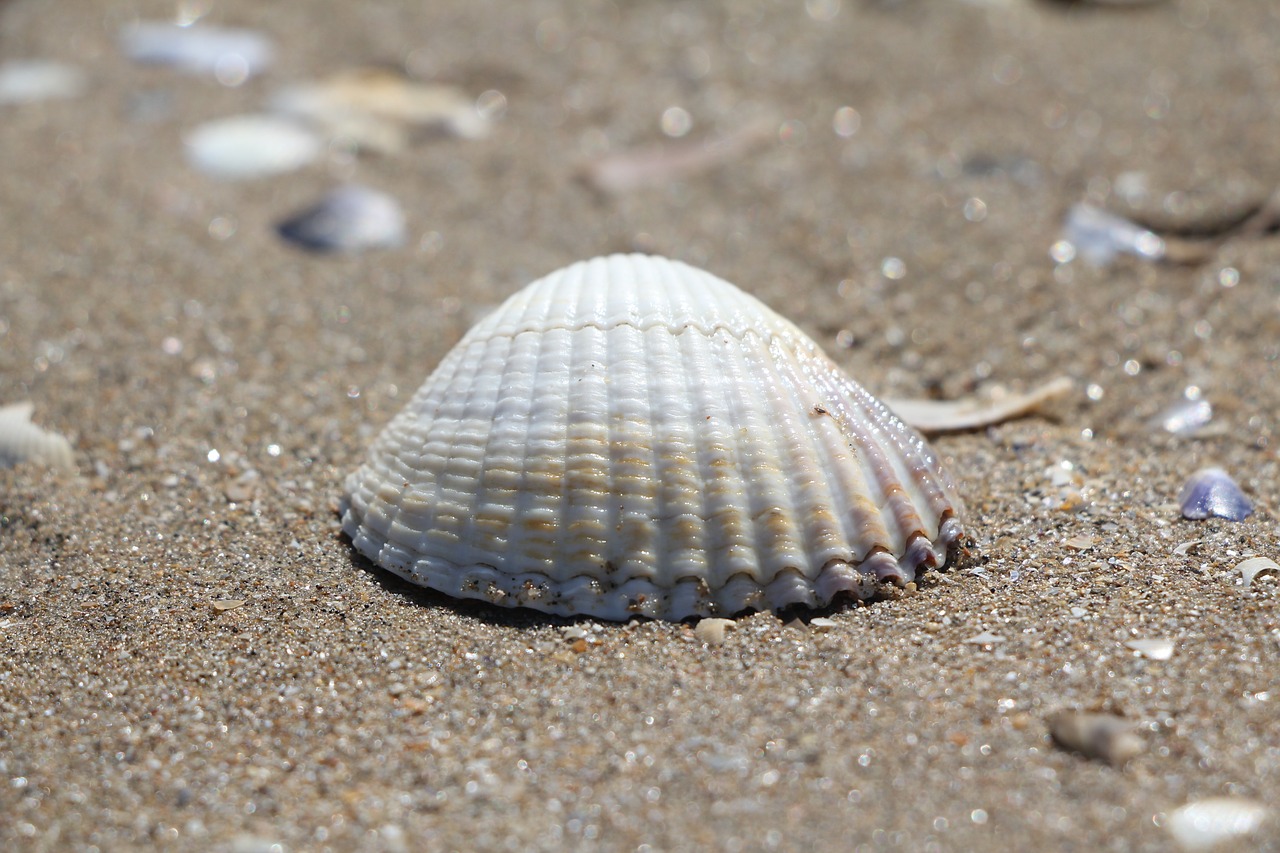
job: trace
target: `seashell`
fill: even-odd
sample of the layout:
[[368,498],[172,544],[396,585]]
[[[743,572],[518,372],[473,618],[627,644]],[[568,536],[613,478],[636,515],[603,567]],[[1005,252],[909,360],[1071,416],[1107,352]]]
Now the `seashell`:
[[453,596],[545,611],[622,620],[636,614],[671,620],[796,605],[823,606],[842,593],[868,598],[890,583],[902,586],[953,558],[962,535],[956,491],[927,442],[837,368],[812,340],[760,302],[709,273],[664,258],[618,255],[575,264],[528,285],[469,331],[374,443],[365,464],[348,478],[340,512],[354,548],[387,570]]
[[1271,816],[1270,810],[1263,803],[1240,797],[1212,797],[1188,803],[1178,808],[1168,816],[1166,828],[1181,851],[1209,851],[1229,841],[1242,839],[1256,833]]
[[1137,656],[1156,661],[1168,660],[1172,657],[1175,647],[1173,642],[1165,639],[1140,639],[1126,642],[1124,645],[1135,652]]
[[1037,412],[1050,402],[1069,394],[1075,388],[1072,378],[1063,376],[1050,381],[1026,393],[1013,393],[1002,389],[988,398],[970,398],[948,401],[886,398],[884,402],[893,412],[913,427],[925,433],[935,433],[978,429]]
[[1253,513],[1253,505],[1232,478],[1221,468],[1205,468],[1193,474],[1182,488],[1179,497],[1179,501],[1182,517],[1193,520],[1201,520],[1216,516],[1233,521],[1241,521]]
[[1151,424],[1176,435],[1190,435],[1209,424],[1213,416],[1213,409],[1209,400],[1199,397],[1189,397],[1185,396],[1163,410],[1151,420]]
[[258,31],[198,24],[190,26],[158,21],[140,21],[123,28],[118,38],[123,53],[136,62],[169,66],[194,74],[210,74],[226,85],[236,86],[268,67],[274,59],[274,46],[268,37]]
[[34,103],[50,99],[74,98],[82,94],[87,84],[86,74],[78,67],[50,60],[13,60],[0,64],[0,104],[21,104]]
[[1253,557],[1244,560],[1235,566],[1236,570],[1240,572],[1245,587],[1251,586],[1255,579],[1262,574],[1280,575],[1280,565],[1268,558],[1262,557]]
[[287,119],[268,115],[248,114],[217,120],[200,125],[184,137],[189,161],[199,170],[215,177],[227,179],[249,179],[293,171],[311,163],[319,157],[323,148],[321,140],[303,127]]
[[276,231],[286,240],[315,251],[353,252],[369,248],[390,248],[403,244],[405,237],[405,221],[403,212],[397,200],[390,195],[359,185],[349,184],[330,191],[314,205],[279,224]]
[[1070,261],[1077,253],[1093,266],[1104,267],[1110,265],[1120,253],[1130,254],[1146,260],[1155,261],[1163,259],[1166,253],[1165,241],[1151,231],[1108,211],[1087,203],[1079,203],[1070,208],[1063,223],[1062,240],[1069,248],[1055,246],[1052,253],[1056,261]]
[[64,470],[74,470],[75,466],[71,446],[64,436],[44,430],[31,422],[34,406],[30,401],[0,406],[0,468],[9,468],[26,462]]
[[1122,766],[1145,751],[1144,740],[1135,732],[1133,722],[1111,714],[1062,710],[1050,715],[1047,719],[1050,735],[1059,746],[1094,760],[1100,760],[1117,767]]
[[489,117],[477,107],[477,101],[455,87],[417,82],[392,70],[380,68],[355,68],[340,71],[322,80],[296,84],[278,91],[271,100],[272,111],[313,124],[323,135],[364,150],[393,155],[407,147],[413,129],[438,128],[462,139],[474,140],[486,138],[492,129]]

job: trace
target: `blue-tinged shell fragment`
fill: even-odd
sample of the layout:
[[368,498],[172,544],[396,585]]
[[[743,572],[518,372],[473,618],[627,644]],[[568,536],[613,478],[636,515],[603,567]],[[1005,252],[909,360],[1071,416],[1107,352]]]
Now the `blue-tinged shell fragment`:
[[1234,521],[1243,520],[1253,513],[1253,505],[1234,480],[1221,468],[1205,468],[1193,474],[1182,489],[1179,498],[1181,513],[1184,518],[1196,520],[1219,517]]

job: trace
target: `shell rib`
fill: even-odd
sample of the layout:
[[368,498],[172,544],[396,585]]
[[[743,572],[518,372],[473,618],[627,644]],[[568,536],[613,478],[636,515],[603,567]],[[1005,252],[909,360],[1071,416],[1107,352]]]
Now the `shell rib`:
[[840,593],[870,598],[882,583],[907,584],[921,570],[946,564],[961,537],[955,489],[926,442],[838,369],[811,339],[754,298],[708,273],[665,258],[618,255],[575,264],[526,286],[467,334],[374,443],[366,463],[348,478],[341,510],[344,530],[362,555],[409,580],[455,596],[558,613],[624,619],[637,614],[670,620],[795,605],[823,606]]

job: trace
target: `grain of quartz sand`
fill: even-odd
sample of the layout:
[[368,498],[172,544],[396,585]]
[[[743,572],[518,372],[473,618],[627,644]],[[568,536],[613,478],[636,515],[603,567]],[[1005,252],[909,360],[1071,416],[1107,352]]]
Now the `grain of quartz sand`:
[[[37,422],[73,438],[79,477],[21,469],[0,473],[0,846],[9,849],[695,849],[1169,849],[1166,819],[1180,804],[1217,795],[1264,799],[1279,783],[1276,584],[1264,574],[1244,589],[1231,570],[1246,555],[1275,556],[1276,273],[1280,244],[1266,235],[1227,242],[1201,267],[1053,265],[1047,256],[1063,211],[1083,195],[1133,216],[1223,217],[1271,191],[1280,82],[1272,72],[1280,29],[1271,4],[1171,2],[1130,10],[1053,3],[525,4],[217,4],[217,22],[262,29],[278,40],[277,65],[240,88],[126,63],[111,40],[126,16],[168,17],[171,5],[14,2],[0,6],[4,52],[93,65],[85,98],[6,108],[0,128],[0,401],[34,400]],[[396,582],[352,556],[332,509],[342,478],[410,391],[480,313],[541,272],[619,249],[661,252],[713,270],[788,314],[877,395],[957,397],[997,381],[1023,389],[1064,371],[1093,392],[1040,417],[934,442],[958,480],[977,542],[971,563],[897,600],[829,611],[820,630],[763,613],[742,619],[713,647],[679,623],[592,624],[456,603]],[[506,97],[507,110],[486,141],[425,138],[403,156],[346,160],[255,183],[218,183],[191,172],[181,157],[181,132],[205,120],[257,109],[273,86],[350,65],[406,58],[418,74]],[[573,177],[599,151],[660,143],[664,110],[687,109],[693,138],[731,132],[765,113],[786,122],[778,141],[678,184],[602,198]],[[271,225],[339,178],[395,192],[412,229],[405,248],[348,257],[309,257],[278,242]],[[1054,747],[1044,720],[1061,707],[1123,713],[1147,748],[1120,768]],[[1242,523],[1180,520],[1176,490],[1195,469],[1227,469],[1259,508]],[[1190,385],[1202,389],[1218,412],[1205,436],[1172,438],[1146,424]],[[1125,642],[1171,639],[1169,660],[1142,658]],[[1237,849],[1280,846],[1273,822]]]

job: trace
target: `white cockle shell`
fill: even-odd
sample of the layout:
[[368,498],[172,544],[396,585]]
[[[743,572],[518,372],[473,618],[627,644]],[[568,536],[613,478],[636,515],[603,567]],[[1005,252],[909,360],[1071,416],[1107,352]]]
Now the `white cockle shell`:
[[528,285],[468,332],[375,442],[365,464],[348,478],[341,508],[343,528],[359,552],[407,580],[456,596],[552,612],[623,620],[637,614],[670,620],[795,605],[823,606],[840,593],[871,598],[882,583],[907,584],[921,570],[946,564],[961,540],[956,491],[925,440],[842,372],[811,339],[756,299],[709,273],[664,258],[617,254],[575,264]]

